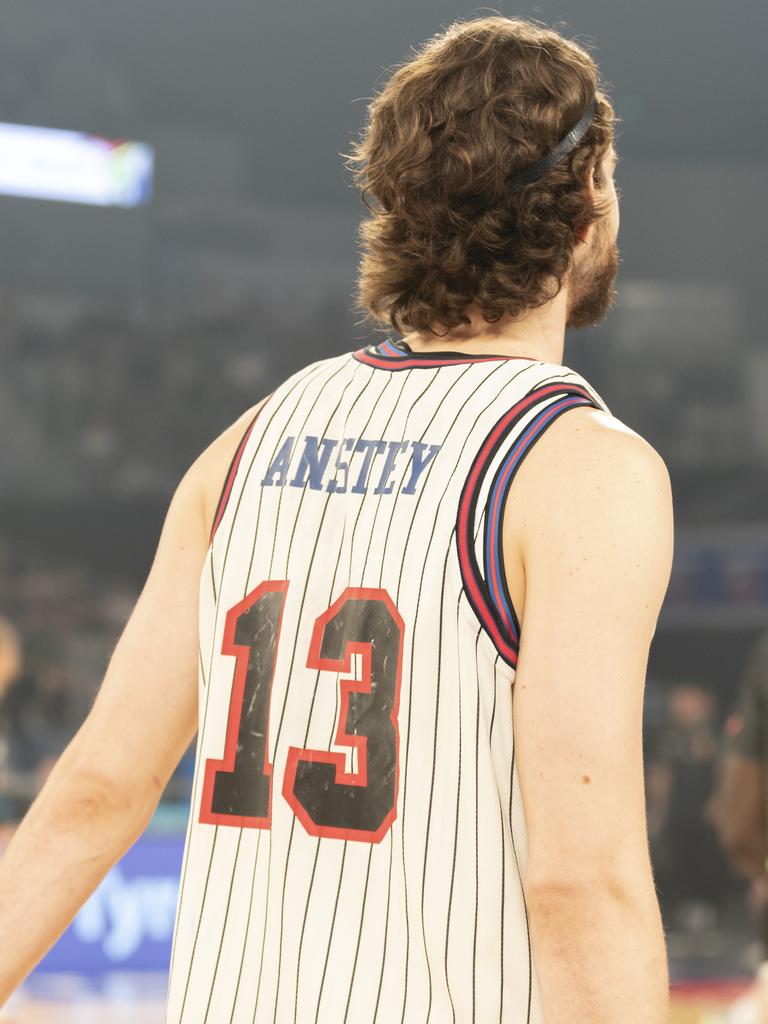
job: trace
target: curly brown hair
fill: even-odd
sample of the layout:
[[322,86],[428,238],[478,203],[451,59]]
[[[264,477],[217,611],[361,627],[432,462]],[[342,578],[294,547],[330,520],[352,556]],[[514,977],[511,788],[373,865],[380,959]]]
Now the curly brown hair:
[[[362,250],[356,300],[366,319],[391,324],[395,329],[440,334],[433,326],[440,323],[448,330],[470,320],[465,311],[474,302],[488,323],[544,304],[559,292],[570,268],[574,245],[589,225],[607,214],[611,200],[598,189],[592,203],[586,188],[593,167],[599,184],[599,164],[611,146],[617,117],[601,83],[596,63],[583,47],[553,30],[522,19],[498,16],[456,21],[426,42],[410,61],[399,64],[369,105],[366,125],[349,154],[343,154],[370,214],[359,226]],[[536,182],[510,189],[508,179],[546,154],[576,124],[593,97],[597,103],[593,122],[577,147]]]

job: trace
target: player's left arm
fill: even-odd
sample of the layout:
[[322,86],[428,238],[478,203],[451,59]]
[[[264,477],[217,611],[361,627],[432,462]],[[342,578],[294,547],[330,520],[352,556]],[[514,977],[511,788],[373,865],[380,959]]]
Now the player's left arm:
[[52,945],[112,865],[120,858],[147,826],[172,773],[197,730],[198,626],[198,587],[222,483],[246,429],[260,408],[259,402],[203,452],[181,480],[170,504],[151,570],[136,605],[114,651],[101,686],[89,715],[58,761],[0,861],[0,1006]]

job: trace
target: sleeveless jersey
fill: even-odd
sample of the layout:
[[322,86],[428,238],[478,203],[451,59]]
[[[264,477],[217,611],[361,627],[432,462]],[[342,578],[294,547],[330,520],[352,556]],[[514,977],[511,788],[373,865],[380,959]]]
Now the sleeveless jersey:
[[585,379],[569,367],[525,357],[412,352],[404,341],[389,340],[307,365],[272,392],[241,441],[221,496],[200,588],[199,726],[196,767],[173,945],[167,1024],[470,1024],[541,1024],[541,1008],[524,895],[528,837],[515,763],[512,705],[520,626],[505,580],[500,540],[504,502],[524,457],[551,423],[570,408],[587,405],[611,411]]

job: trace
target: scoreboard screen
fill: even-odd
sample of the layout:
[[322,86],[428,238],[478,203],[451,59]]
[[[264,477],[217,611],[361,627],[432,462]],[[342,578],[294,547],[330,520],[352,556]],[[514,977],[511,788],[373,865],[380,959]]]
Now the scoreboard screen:
[[111,139],[87,133],[0,122],[0,194],[14,196],[101,206],[133,207],[147,204],[152,198],[154,151],[147,143],[122,139]]

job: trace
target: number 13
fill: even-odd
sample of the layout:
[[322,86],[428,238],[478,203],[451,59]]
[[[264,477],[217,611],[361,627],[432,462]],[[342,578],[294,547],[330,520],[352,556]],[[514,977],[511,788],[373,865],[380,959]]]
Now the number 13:
[[[340,710],[335,743],[357,751],[357,771],[345,772],[345,753],[289,746],[281,793],[311,835],[379,843],[395,818],[399,780],[399,741],[398,714],[402,665],[403,620],[386,589],[349,588],[315,621],[306,666],[311,669],[351,673],[353,654],[361,654],[362,679],[340,678]],[[226,614],[222,654],[236,658],[223,759],[206,760],[199,820],[204,823],[249,828],[271,828],[273,766],[268,759],[270,701],[283,614],[289,581],[264,581]],[[288,686],[300,686],[300,680],[292,679]]]

